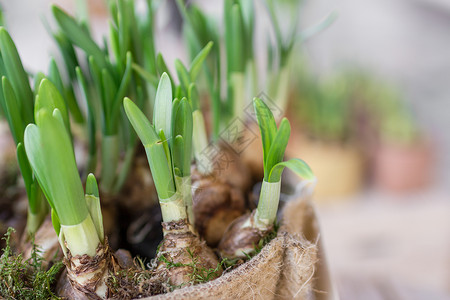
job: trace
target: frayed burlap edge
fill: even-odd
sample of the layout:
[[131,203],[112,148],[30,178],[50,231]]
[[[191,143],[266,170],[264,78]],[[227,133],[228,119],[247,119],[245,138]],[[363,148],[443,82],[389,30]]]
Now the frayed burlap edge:
[[[283,211],[283,223],[281,229],[292,234],[297,234],[303,236],[309,242],[315,245],[317,249],[313,273],[314,273],[308,282],[309,286],[295,285],[290,281],[289,276],[295,278],[296,274],[285,271],[284,276],[290,284],[284,283],[282,278],[280,281],[279,290],[288,291],[292,292],[286,296],[286,299],[304,299],[327,300],[332,300],[339,299],[334,283],[331,278],[328,266],[326,254],[323,247],[319,224],[314,206],[310,197],[304,198],[299,198],[286,204]],[[298,254],[289,254],[289,249],[286,256],[298,257]],[[286,289],[282,288],[284,286],[290,286]],[[294,264],[286,264],[289,265],[296,265]]]
[[282,225],[276,238],[264,247],[261,252],[252,259],[230,272],[210,282],[180,289],[170,293],[146,298],[144,299],[313,299],[320,290],[316,285],[318,276],[320,276],[318,261],[320,252],[318,248],[319,237],[314,212],[309,199],[299,199],[286,204]]

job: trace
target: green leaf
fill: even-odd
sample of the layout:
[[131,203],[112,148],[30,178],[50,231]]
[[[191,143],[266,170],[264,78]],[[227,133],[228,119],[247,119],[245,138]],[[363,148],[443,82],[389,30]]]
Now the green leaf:
[[133,61],[132,57],[131,52],[127,52],[126,61],[126,65],[125,69],[124,74],[119,87],[115,96],[114,103],[113,101],[112,108],[112,114],[111,119],[114,123],[118,123],[117,121],[119,116],[121,103],[122,100],[125,96],[131,81],[132,71],[132,61]]
[[90,95],[88,83],[80,67],[77,66],[75,70],[77,78],[77,80],[80,86],[81,91],[85,99],[88,110],[95,111],[95,106],[92,99],[91,95]]
[[34,96],[38,96],[37,95],[39,91],[39,86],[42,80],[46,78],[45,74],[41,72],[38,72],[34,77]]
[[117,87],[112,76],[107,69],[102,69],[102,88],[103,92],[102,103],[102,112],[104,117],[103,119],[104,125],[103,130],[104,128],[104,134],[109,135],[114,135],[118,132],[114,129],[115,120],[112,119],[112,103],[115,97],[117,91]]
[[128,98],[124,98],[124,106],[126,114],[129,120],[139,137],[144,146],[144,147],[148,147],[156,143],[160,140],[154,129],[147,118],[141,110],[137,106],[133,101]]
[[50,111],[54,111],[55,108],[60,112],[64,122],[64,124],[70,133],[70,122],[67,109],[64,100],[56,86],[48,79],[43,79],[39,87],[39,91],[35,103],[35,117],[40,110],[44,108]]
[[172,99],[173,101],[172,94],[171,82],[167,73],[163,73],[160,80],[157,90],[155,100],[153,118],[153,123],[156,133],[163,129],[166,138],[170,140],[171,136]]
[[88,141],[89,149],[89,157],[87,167],[87,171],[94,171],[96,164],[97,143],[96,138],[96,128],[97,126],[95,120],[96,111],[90,91],[86,80],[80,68],[76,66],[76,74],[81,91],[84,96],[86,103],[88,111],[88,122],[87,126],[89,143]]
[[4,96],[5,106],[6,110],[5,113],[13,136],[16,144],[23,142],[23,137],[25,125],[20,113],[21,104],[18,102],[12,86],[7,78],[3,76],[2,81],[2,85]]
[[252,59],[254,55],[253,52],[253,40],[255,20],[255,15],[254,17],[255,11],[254,4],[253,0],[249,0],[251,1],[240,1],[241,8],[243,21],[245,30],[245,49],[247,53],[247,59]]
[[101,69],[108,67],[108,63],[103,52],[94,41],[89,34],[74,18],[70,16],[60,8],[54,5],[53,4],[52,11],[54,16],[57,22],[61,29],[68,38],[76,45],[85,51],[89,56],[93,56],[96,61]]
[[163,148],[166,156],[167,166],[170,171],[171,175],[172,173],[172,160],[171,149],[169,146],[169,141],[166,137],[162,129],[159,133],[160,141],[159,141],[163,146]]
[[272,169],[269,176],[269,182],[277,182],[281,180],[281,176],[284,169],[286,166],[290,169],[296,174],[302,178],[308,181],[314,181],[315,177],[311,169],[303,160],[299,159],[290,159],[289,161],[281,162],[275,165]]
[[95,176],[91,173],[87,176],[85,198],[89,213],[91,217],[96,228],[96,230],[100,240],[103,241],[104,239],[104,234],[103,221],[100,202],[99,196],[99,192],[97,182]]
[[127,116],[145,148],[152,174],[159,198],[164,199],[170,198],[175,192],[175,187],[172,174],[172,169],[169,163],[167,151],[167,141],[162,141],[156,133],[149,121],[143,113],[129,98],[124,98],[124,106]]
[[33,94],[29,82],[28,76],[24,69],[18,53],[14,43],[7,31],[2,27],[0,27],[0,49],[7,77],[8,77],[18,100],[22,105],[21,112],[22,118],[26,124],[27,124],[33,121]]
[[285,150],[287,146],[289,140],[290,132],[290,126],[289,121],[285,118],[283,118],[280,125],[274,140],[271,145],[267,159],[266,165],[264,167],[265,175],[264,179],[267,181],[269,180],[269,176],[272,169],[275,165],[283,161]]
[[149,83],[153,85],[153,86],[157,86],[159,81],[157,76],[152,74],[151,73],[146,71],[145,69],[138,65],[134,63],[132,65],[133,70],[145,80]]
[[52,224],[56,233],[57,236],[59,236],[61,228],[61,224],[59,219],[56,213],[55,209],[51,209],[51,216]]
[[130,23],[131,19],[130,17],[131,13],[129,9],[129,5],[126,5],[125,1],[118,1],[118,25],[119,39],[119,43],[121,59],[120,61],[124,61],[126,56],[127,50],[131,48],[130,45],[131,36],[130,27]]
[[166,155],[163,144],[160,140],[156,143],[145,147],[145,148],[151,171],[157,192],[160,199],[167,199],[171,197],[175,192],[175,186],[172,174],[172,170],[169,167]]
[[104,93],[102,79],[102,73],[98,66],[98,65],[93,56],[89,56],[88,61],[89,69],[92,80],[92,82],[87,81],[88,84],[89,82],[89,86],[93,86],[95,91],[97,91],[97,96],[101,101],[103,106]]
[[189,70],[190,78],[193,81],[191,82],[195,81],[201,69],[203,63],[206,58],[211,50],[214,44],[211,40],[197,55],[193,60],[190,66]]
[[73,45],[70,41],[62,32],[57,32],[59,33],[54,33],[53,36],[55,40],[62,55],[65,64],[65,68],[71,80],[75,80],[76,77],[75,70],[76,67],[79,66],[78,60]]
[[109,38],[111,46],[112,52],[114,55],[116,61],[119,62],[120,62],[120,57],[119,34],[117,29],[115,25],[110,20],[109,25]]
[[193,112],[194,111],[200,109],[200,96],[197,87],[195,83],[191,83],[189,86],[188,95],[188,100],[192,107]]
[[48,79],[52,82],[62,95],[64,94],[64,85],[62,80],[61,75],[55,60],[53,59],[55,58],[51,58],[50,61],[48,76]]
[[322,32],[334,23],[338,17],[338,13],[336,11],[332,11],[334,12],[329,13],[326,17],[317,24],[314,25],[308,28],[302,32],[301,33],[299,38],[301,42],[307,41],[309,38],[313,37]]
[[[72,86],[66,89],[63,82],[59,69],[54,59],[51,58],[49,69],[49,73],[48,78],[55,86],[59,91],[64,100],[65,104],[67,108],[71,113],[74,119],[78,123],[83,123],[84,119],[83,115],[76,101]],[[37,93],[37,91],[34,92]]]
[[30,186],[30,191],[29,195],[27,192],[28,199],[28,203],[30,212],[35,215],[42,214],[46,215],[46,210],[47,206],[45,202],[46,202],[46,200],[43,196],[43,194],[40,189],[39,185],[37,181],[33,181]]
[[18,162],[21,173],[24,180],[25,187],[26,189],[27,195],[31,195],[31,188],[33,181],[34,183],[32,170],[25,152],[25,149],[22,143],[18,143],[16,151],[17,157]]
[[[161,53],[158,53],[157,57],[156,58],[156,66],[158,74],[163,75],[163,73],[168,73],[166,74],[170,77],[168,78],[173,78],[167,66]],[[172,91],[174,91],[175,87],[173,82],[171,82],[172,86]]]
[[175,139],[174,147],[173,148],[175,153],[174,158],[173,165],[181,171],[181,177],[187,176],[190,174],[190,170],[192,153],[192,145],[193,123],[192,109],[186,98],[183,98],[178,105],[174,105],[173,118],[173,122],[172,135]]
[[39,126],[32,124],[28,125],[25,131],[25,149],[31,166],[48,200],[55,209],[61,224],[66,225],[75,225],[84,221],[88,213],[81,182],[75,160],[74,152],[72,146],[69,136],[63,124],[59,121],[48,111],[44,109],[38,113]]
[[176,59],[175,62],[175,68],[182,87],[185,94],[186,95],[187,95],[189,86],[191,82],[191,79],[188,71],[181,61],[178,59]]
[[[275,120],[273,115],[269,107],[259,98],[254,98],[253,104],[261,134],[263,150],[264,160],[264,166],[266,166],[269,153],[272,144],[275,138],[277,132],[277,128]],[[266,172],[270,172],[265,170],[265,178],[267,176]]]
[[237,4],[233,4],[234,0],[225,0],[225,44],[226,48],[227,68],[227,72],[228,76],[234,72],[245,72],[245,50],[243,46],[244,40],[244,26],[240,6]]
[[184,159],[184,155],[183,151],[184,147],[184,140],[182,136],[178,135],[179,136],[175,136],[173,143],[172,159],[174,168],[174,172],[175,176],[182,177],[184,176],[183,173],[184,170],[180,169],[183,165]]

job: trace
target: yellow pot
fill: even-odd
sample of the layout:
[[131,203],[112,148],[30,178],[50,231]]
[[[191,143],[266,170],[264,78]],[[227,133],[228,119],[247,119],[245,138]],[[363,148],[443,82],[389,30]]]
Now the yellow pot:
[[298,136],[291,139],[285,154],[290,158],[300,158],[309,164],[318,179],[314,194],[317,201],[325,203],[329,202],[342,201],[349,198],[348,197],[360,191],[364,180],[364,162],[363,157],[358,148],[351,144],[341,144],[316,141],[303,137]]

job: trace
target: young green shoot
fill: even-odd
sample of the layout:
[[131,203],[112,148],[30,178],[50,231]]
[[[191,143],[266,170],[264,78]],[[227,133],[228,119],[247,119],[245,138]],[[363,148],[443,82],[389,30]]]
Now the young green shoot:
[[[25,126],[34,121],[34,96],[30,86],[28,76],[25,71],[14,43],[7,31],[0,26],[0,75],[2,76],[0,88],[0,104],[8,122],[12,135],[17,146],[17,156],[19,167],[23,177],[28,198],[28,211],[26,232],[29,238],[36,233],[49,211],[48,206],[43,194],[30,166],[23,147]],[[44,90],[51,84],[45,84]]]
[[258,206],[255,215],[255,225],[260,229],[267,229],[275,223],[278,208],[281,184],[281,176],[283,171],[286,167],[305,180],[309,182],[315,182],[315,177],[311,169],[303,160],[295,158],[287,161],[283,161],[290,134],[290,125],[287,119],[283,118],[278,128],[273,115],[268,106],[260,98],[255,98],[253,102],[262,139],[263,151],[264,159],[263,163],[264,169],[264,176]]
[[[217,141],[221,129],[237,117],[242,118],[246,98],[253,97],[256,90],[256,69],[253,43],[254,29],[254,16],[253,1],[229,0],[224,1],[224,31],[224,38],[218,34],[220,25],[217,20],[210,17],[194,5],[185,6],[182,1],[178,0],[177,4],[184,19],[184,31],[188,47],[192,56],[198,52],[201,46],[207,41],[213,41],[215,45],[207,62],[204,73],[207,85],[207,90],[212,103],[213,140]],[[220,71],[225,68],[225,72]]]
[[73,256],[86,254],[91,257],[95,256],[97,246],[104,238],[94,224],[93,219],[89,212],[75,161],[74,153],[70,139],[63,123],[58,115],[62,115],[57,108],[52,112],[46,109],[41,109],[37,115],[37,124],[29,124],[25,131],[25,149],[31,165],[39,181],[53,211],[59,222],[57,233],[60,239],[61,246],[67,256],[66,242],[68,248]]
[[143,113],[129,98],[125,98],[124,103],[124,107],[127,115],[132,125],[140,139],[145,149],[158,195],[159,201],[161,206],[162,216],[164,222],[178,221],[187,217],[185,205],[180,193],[177,192],[173,176],[173,170],[171,162],[170,150],[167,140],[161,139],[161,136],[164,136],[164,131],[160,130],[159,135],[156,131],[154,126],[152,126],[147,118]]
[[156,93],[153,122],[152,126],[141,110],[129,99],[124,100],[125,111],[145,148],[160,202],[164,222],[176,221],[188,218],[189,222],[194,222],[192,207],[192,196],[190,188],[190,170],[192,150],[193,119],[191,105],[186,98],[172,100],[172,94],[171,81],[167,73],[162,74]]
[[263,154],[264,176],[262,184],[258,206],[251,214],[244,215],[238,218],[231,223],[224,234],[218,248],[223,256],[231,259],[238,258],[247,258],[253,254],[264,238],[272,233],[275,226],[279,202],[281,186],[281,177],[283,170],[287,167],[302,178],[306,183],[314,184],[315,178],[309,166],[303,161],[299,159],[291,159],[287,161],[283,161],[290,134],[290,126],[289,122],[286,118],[282,119],[278,129],[273,115],[268,106],[260,98],[255,98],[253,103],[261,133],[263,149]]
[[73,287],[88,294],[96,294],[97,297],[106,298],[108,291],[106,280],[110,266],[110,251],[104,236],[103,223],[97,184],[95,178],[92,174],[88,176],[85,195],[77,167],[73,147],[60,110],[56,108],[52,111],[45,107],[37,111],[36,124],[31,124],[26,127],[25,134],[25,150],[31,166],[52,209],[52,222],[67,261],[66,265],[68,279]]
[[[153,28],[152,22],[144,22],[138,18],[134,1],[119,0],[109,2],[111,18],[108,44],[100,45],[95,42],[90,33],[86,21],[77,20],[69,15],[57,6],[53,6],[52,10],[60,31],[54,35],[63,56],[67,71],[72,80],[77,80],[87,103],[87,128],[89,139],[89,148],[88,171],[93,172],[96,168],[97,147],[96,142],[96,133],[101,127],[101,157],[100,184],[101,190],[109,194],[115,194],[119,192],[125,182],[133,160],[137,140],[124,116],[121,105],[124,96],[134,97],[140,108],[144,108],[149,86],[143,82],[136,69],[142,66],[151,72],[151,77],[157,77],[155,65],[157,59],[149,53],[154,53],[154,45],[153,38],[140,38],[146,35],[151,35]],[[88,66],[87,70],[80,66],[77,55],[73,50],[79,47],[84,54]],[[125,152],[123,163],[119,164],[121,152]],[[149,9],[148,16],[151,20],[153,16],[153,10]]]
[[[173,98],[181,99],[186,98],[191,107],[192,112],[193,132],[193,148],[194,156],[196,160],[198,169],[204,175],[210,174],[213,170],[213,162],[207,157],[200,153],[208,147],[208,140],[205,121],[200,108],[200,97],[195,81],[199,75],[204,62],[207,58],[213,47],[213,42],[208,42],[204,48],[199,52],[193,60],[188,68],[179,60],[175,60],[175,67],[178,78],[180,82],[180,86],[174,86],[173,80],[170,80],[172,88],[170,91],[168,85],[163,89],[170,93],[176,92]],[[164,125],[166,129],[165,132],[170,132],[169,124],[160,124],[162,119],[168,120],[167,116],[168,112],[162,110],[167,108],[158,102],[158,92],[157,93],[155,103],[155,108],[159,110],[160,114],[154,117],[155,128],[163,129]],[[140,75],[150,83],[156,80],[152,75],[141,68],[135,67]],[[159,69],[166,70],[167,68],[161,55],[158,55],[160,65]],[[166,76],[170,79],[171,77],[169,73],[160,77]],[[167,135],[166,139],[171,139]],[[161,86],[162,79],[159,84]],[[172,138],[176,137],[174,134]],[[158,86],[158,91],[160,90]]]

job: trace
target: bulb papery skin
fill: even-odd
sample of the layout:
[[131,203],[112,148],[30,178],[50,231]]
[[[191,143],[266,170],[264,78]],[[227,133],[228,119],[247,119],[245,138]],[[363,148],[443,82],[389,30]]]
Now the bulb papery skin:
[[209,246],[216,247],[229,224],[234,220],[246,212],[246,203],[244,195],[239,189],[235,188],[224,182],[218,180],[211,176],[204,176],[196,179],[192,186],[193,202],[193,210],[195,217],[195,227],[198,232],[206,241]]
[[200,270],[214,270],[218,268],[217,271],[211,279],[221,275],[222,269],[218,267],[219,261],[213,251],[207,246],[205,242],[192,232],[190,225],[186,219],[182,220],[162,223],[164,234],[164,238],[160,245],[157,257],[158,264],[157,271],[162,278],[173,286],[181,287],[186,285],[195,284],[193,276],[194,268]]
[[91,257],[96,256],[96,250],[100,242],[100,239],[98,235],[97,231],[90,215],[87,215],[84,221],[79,224],[75,225],[61,225],[60,241],[63,249],[67,248],[71,252],[72,256],[83,255],[87,255]]
[[67,272],[67,276],[73,288],[83,293],[89,299],[107,299],[110,295],[106,284],[106,280],[113,266],[118,264],[112,261],[116,259],[112,254],[106,239],[104,243],[99,243],[94,256],[90,256],[86,254],[73,256],[69,250],[65,259],[64,260]]
[[230,224],[223,236],[218,246],[218,250],[220,251],[222,257],[230,259],[237,259],[235,258],[246,259],[250,255],[254,253],[255,249],[259,244],[260,240],[264,238],[273,229],[272,225],[264,229],[260,229],[256,226],[254,221],[255,217],[255,211],[244,215],[238,218]]

